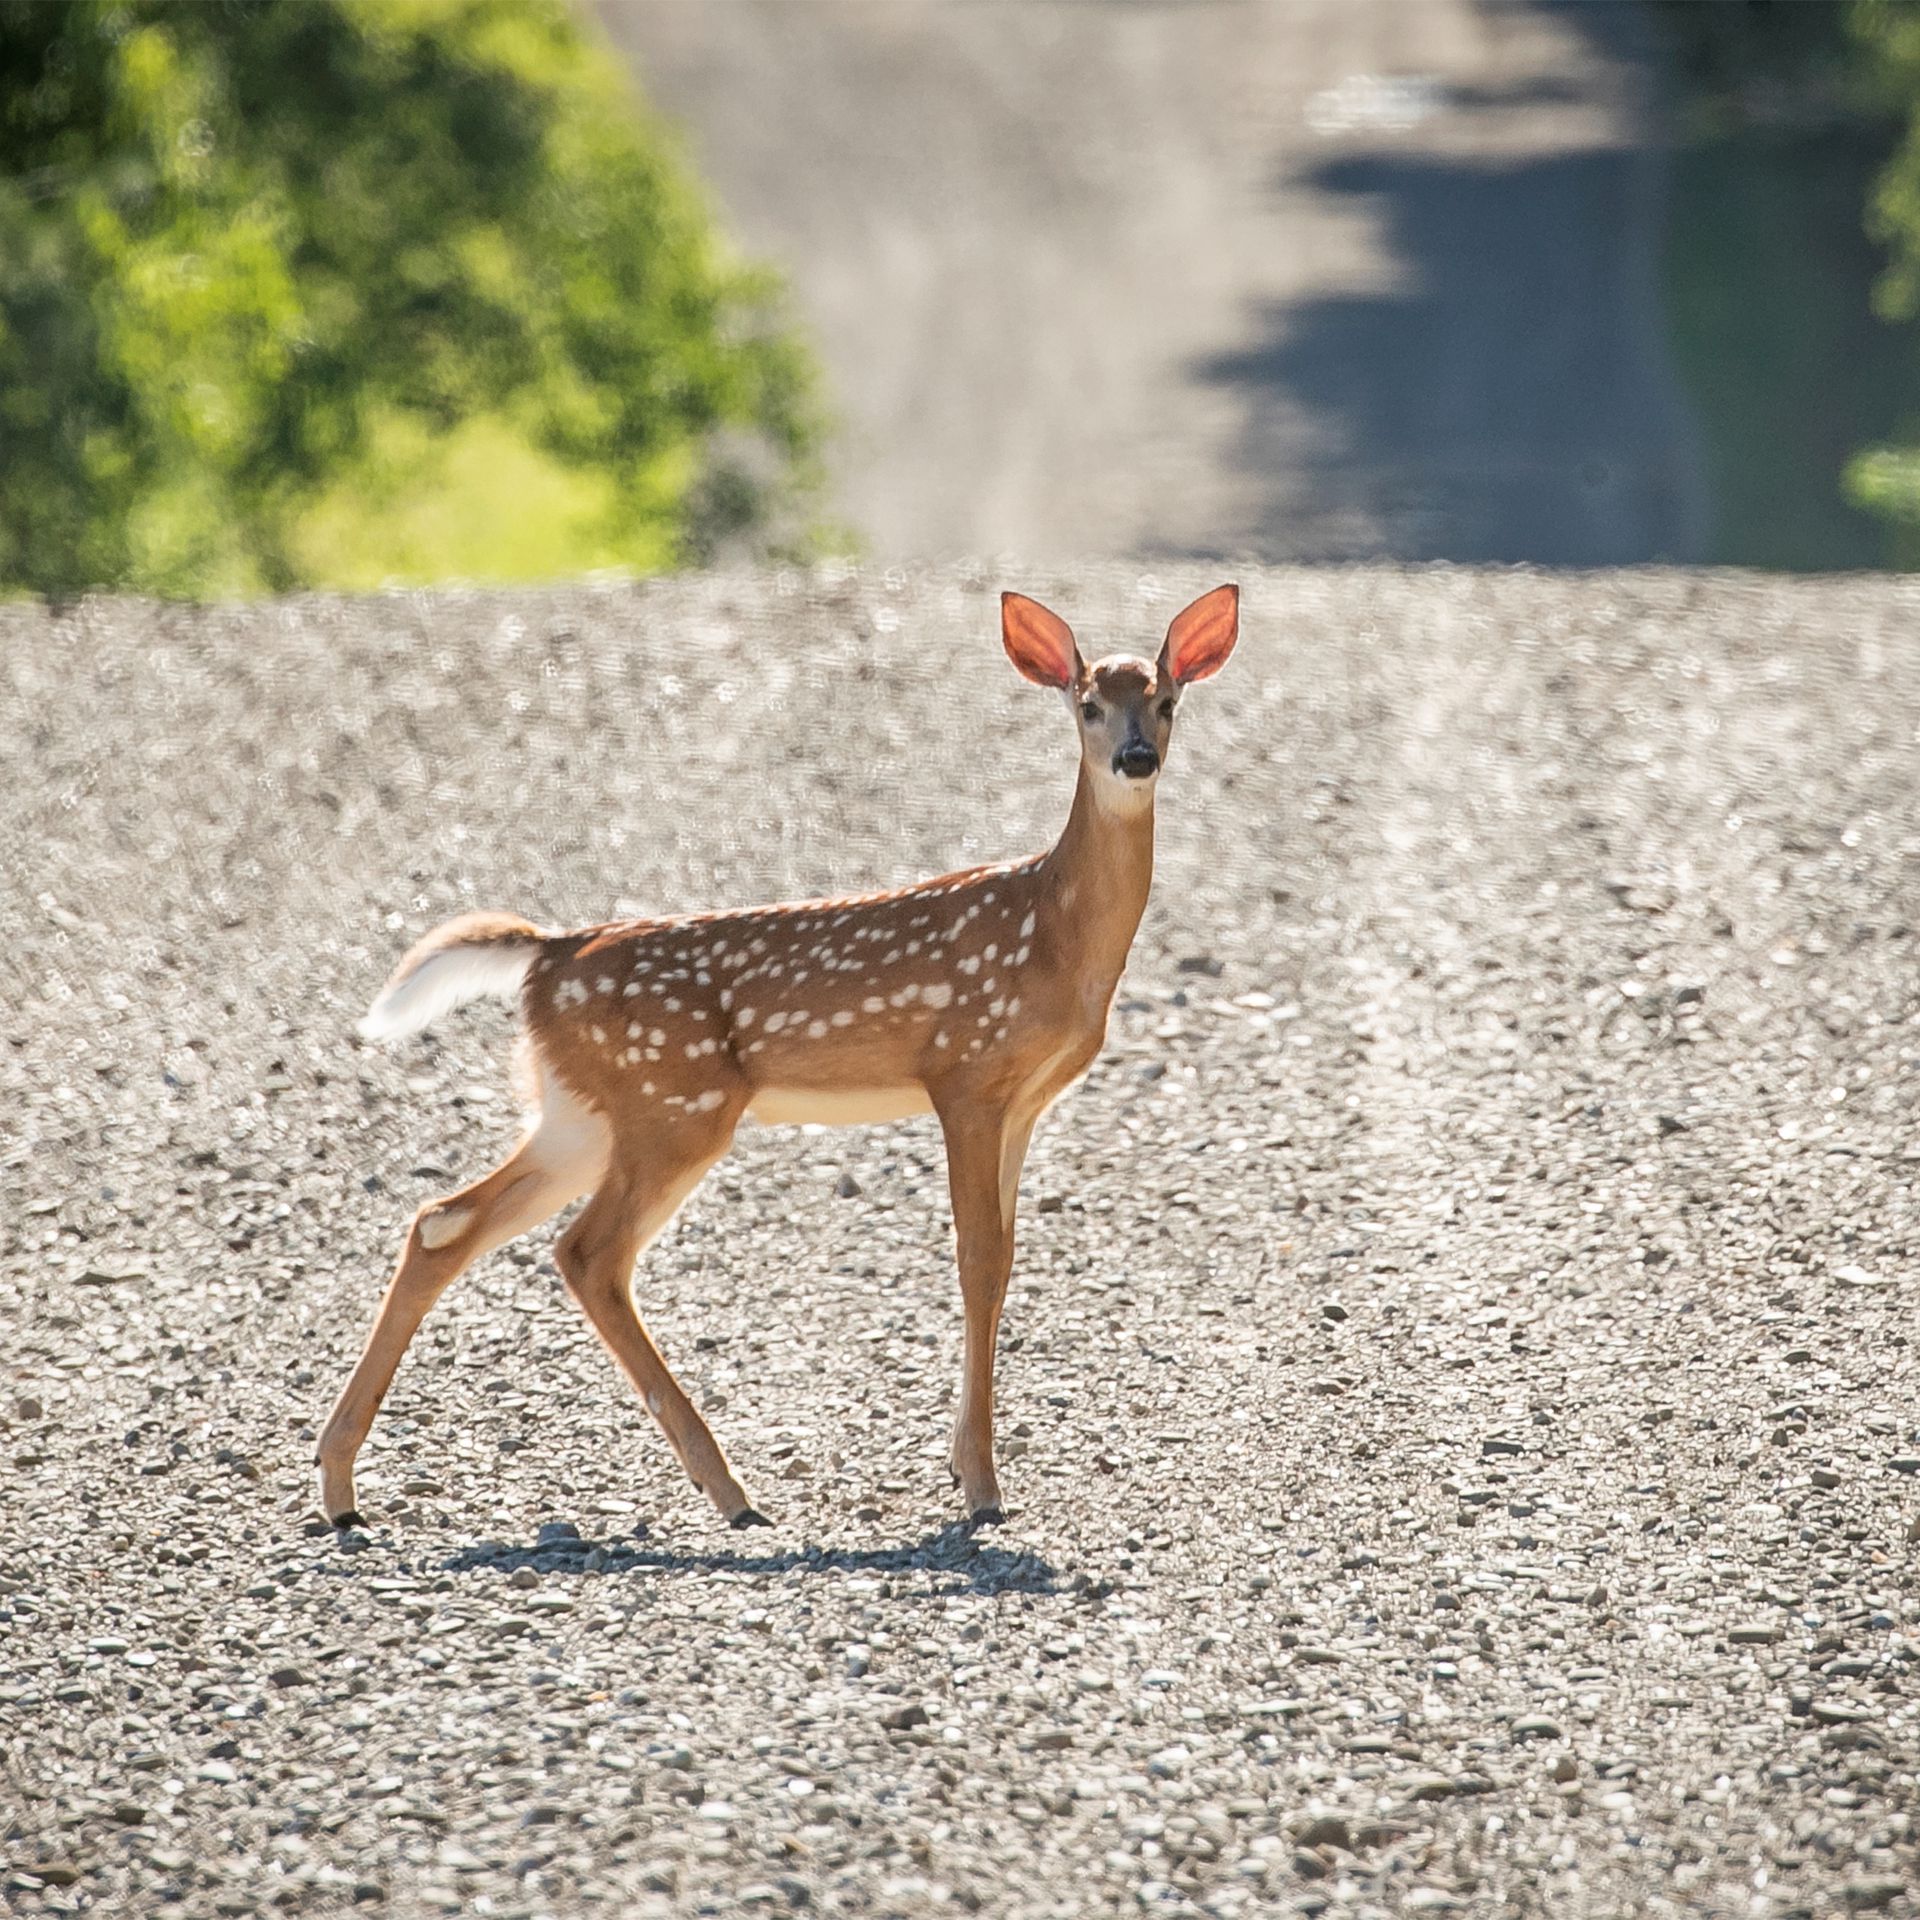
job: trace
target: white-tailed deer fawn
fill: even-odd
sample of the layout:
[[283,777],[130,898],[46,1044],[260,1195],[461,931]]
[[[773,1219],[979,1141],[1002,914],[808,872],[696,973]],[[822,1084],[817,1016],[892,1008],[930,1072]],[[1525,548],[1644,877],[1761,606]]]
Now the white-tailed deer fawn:
[[468,998],[519,994],[524,1022],[523,1067],[538,1107],[517,1149],[490,1175],[417,1213],[364,1350],[319,1439],[323,1511],[338,1525],[356,1524],[353,1462],[408,1343],[440,1292],[473,1260],[590,1193],[556,1250],[562,1276],[698,1487],[733,1526],[765,1524],[635,1314],[630,1281],[637,1257],[726,1150],[739,1121],[863,1123],[934,1111],[944,1129],[965,1321],[964,1372],[949,1464],[975,1521],[999,1518],[992,1407],[995,1342],[1013,1257],[1017,1187],[1038,1116],[1098,1055],[1117,983],[1148,896],[1153,857],[1153,794],[1182,687],[1218,672],[1237,641],[1238,589],[1222,585],[1174,618],[1156,663],[1121,654],[1087,666],[1066,623],[1030,598],[1002,596],[1003,645],[1023,676],[1064,694],[1079,730],[1080,766],[1070,819],[1050,852],[885,893],[549,932],[507,914],[465,914],[429,934],[406,956],[361,1025],[370,1039],[409,1034]]

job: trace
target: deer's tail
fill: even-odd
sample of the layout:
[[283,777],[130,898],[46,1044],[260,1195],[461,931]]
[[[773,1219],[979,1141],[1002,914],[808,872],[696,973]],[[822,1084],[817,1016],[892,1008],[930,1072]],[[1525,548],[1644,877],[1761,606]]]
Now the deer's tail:
[[357,1028],[364,1038],[377,1041],[401,1037],[421,1030],[452,1008],[481,997],[511,998],[518,992],[543,944],[554,936],[520,917],[501,913],[477,912],[457,916],[428,933],[405,955]]

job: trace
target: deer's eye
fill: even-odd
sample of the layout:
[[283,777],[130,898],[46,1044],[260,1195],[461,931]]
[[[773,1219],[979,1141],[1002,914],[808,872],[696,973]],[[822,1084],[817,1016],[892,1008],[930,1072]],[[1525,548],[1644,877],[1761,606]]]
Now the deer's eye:
[[1090,723],[1097,722],[1101,717],[1101,709],[1097,702],[1092,700],[1086,700],[1081,703],[1081,713],[1084,719]]
[[1171,697],[1161,700],[1159,707],[1159,715],[1164,720],[1169,720],[1173,717],[1175,702]]

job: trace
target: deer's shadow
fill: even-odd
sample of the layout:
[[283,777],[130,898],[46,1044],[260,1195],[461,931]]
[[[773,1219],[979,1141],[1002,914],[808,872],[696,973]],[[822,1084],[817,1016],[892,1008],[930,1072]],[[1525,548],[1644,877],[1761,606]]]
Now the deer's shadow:
[[939,1598],[956,1592],[1053,1594],[1061,1590],[1058,1570],[1033,1550],[997,1546],[965,1520],[941,1526],[913,1543],[866,1548],[803,1546],[756,1553],[742,1549],[682,1550],[645,1541],[570,1538],[526,1544],[487,1542],[460,1549],[439,1562],[443,1572],[536,1570],[544,1574],[609,1579],[661,1574],[715,1572],[765,1576],[865,1573],[926,1575],[929,1583],[918,1592],[894,1593],[896,1598]]

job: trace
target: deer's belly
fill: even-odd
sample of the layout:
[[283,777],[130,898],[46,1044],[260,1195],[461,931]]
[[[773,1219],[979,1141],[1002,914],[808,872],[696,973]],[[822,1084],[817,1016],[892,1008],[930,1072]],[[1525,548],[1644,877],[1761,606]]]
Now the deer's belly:
[[905,1085],[846,1091],[767,1086],[757,1091],[746,1110],[746,1117],[763,1124],[808,1124],[843,1126],[883,1123],[929,1112],[933,1105],[923,1085]]

